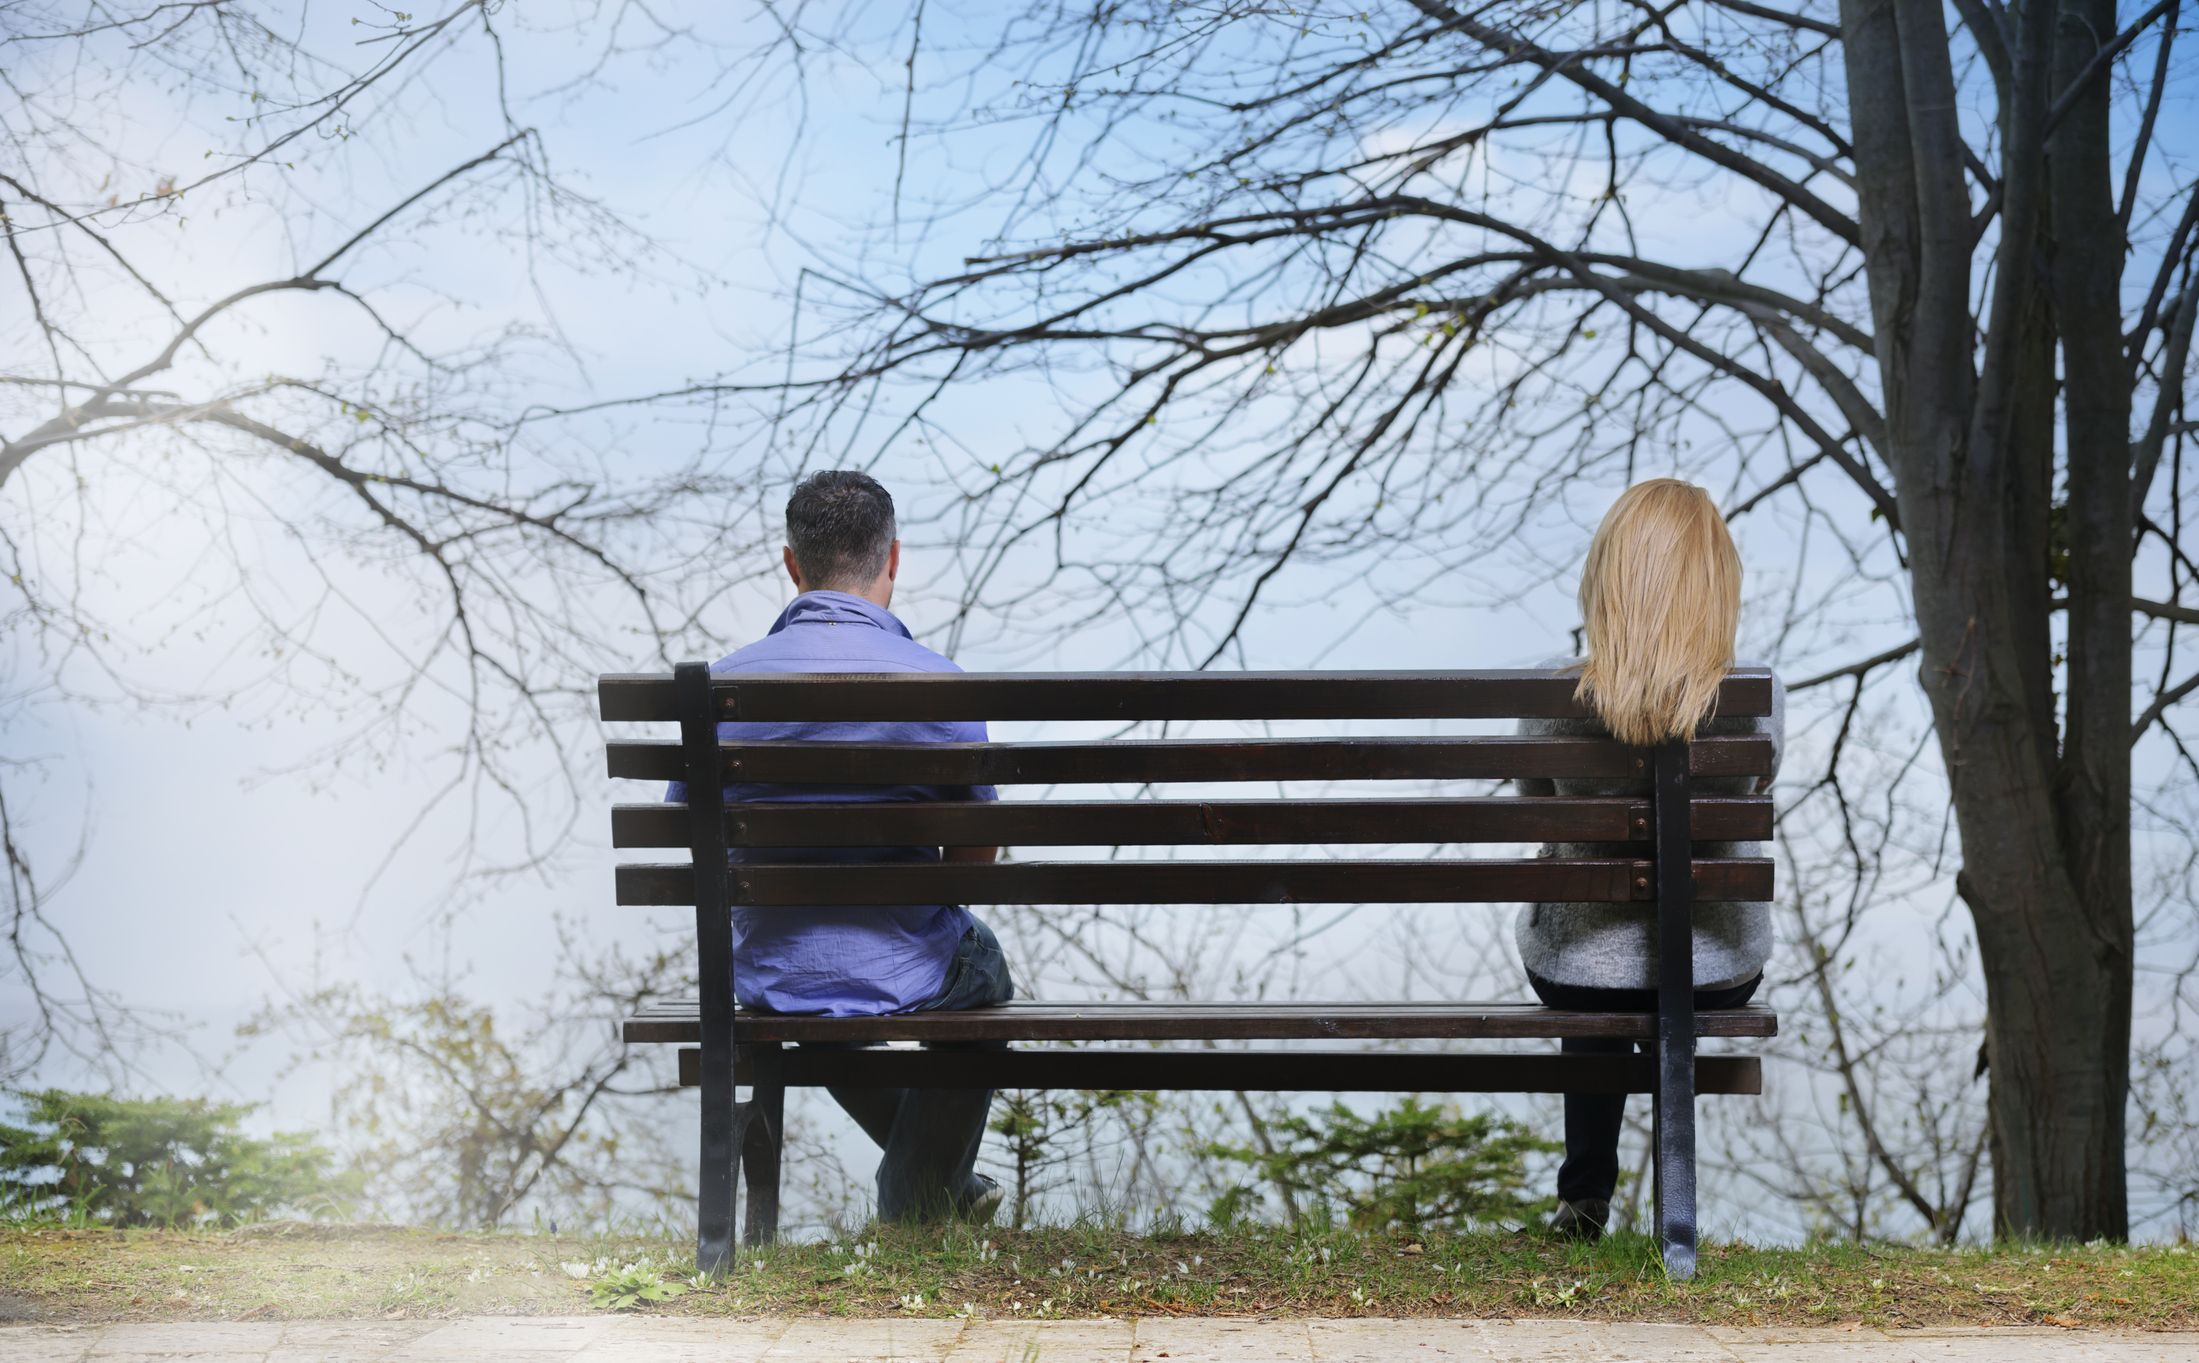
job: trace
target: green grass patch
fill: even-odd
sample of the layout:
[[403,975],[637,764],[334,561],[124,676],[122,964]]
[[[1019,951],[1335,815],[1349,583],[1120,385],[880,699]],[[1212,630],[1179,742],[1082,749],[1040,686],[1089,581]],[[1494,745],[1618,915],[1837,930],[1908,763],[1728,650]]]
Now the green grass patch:
[[1880,1327],[2035,1325],[2066,1328],[2199,1329],[2199,1250],[2192,1247],[2018,1246],[1956,1251],[1834,1244],[1785,1249],[1708,1245],[1693,1283],[1670,1282],[1649,1239],[1624,1235],[1587,1247],[1527,1234],[1392,1236],[1251,1229],[1141,1236],[1095,1227],[1001,1230],[871,1228],[854,1235],[743,1252],[735,1270],[718,1282],[695,1280],[690,1242],[656,1237],[447,1234],[432,1231],[277,1224],[229,1232],[31,1228],[0,1231],[0,1319],[227,1319],[436,1317],[463,1314],[574,1314],[612,1307],[678,1315],[975,1316],[998,1319],[1144,1315],[1246,1315],[1536,1317],[1764,1326],[1865,1324]]

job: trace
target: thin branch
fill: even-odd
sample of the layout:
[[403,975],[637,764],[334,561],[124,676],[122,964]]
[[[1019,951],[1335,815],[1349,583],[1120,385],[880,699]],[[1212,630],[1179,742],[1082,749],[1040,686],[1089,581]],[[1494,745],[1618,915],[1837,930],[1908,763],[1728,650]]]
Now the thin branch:
[[1787,688],[1790,694],[1806,691],[1847,677],[1860,677],[1878,668],[1901,660],[1917,652],[1921,646],[1918,640],[1914,639],[1857,662],[1792,683]]

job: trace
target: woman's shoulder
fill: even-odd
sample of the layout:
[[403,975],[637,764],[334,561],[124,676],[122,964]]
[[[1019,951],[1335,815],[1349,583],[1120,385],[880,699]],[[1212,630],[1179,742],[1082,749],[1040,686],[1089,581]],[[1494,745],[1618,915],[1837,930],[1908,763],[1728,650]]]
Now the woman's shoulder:
[[1772,691],[1770,711],[1769,715],[1728,722],[1738,725],[1741,731],[1769,733],[1776,736],[1783,733],[1786,702],[1786,685],[1771,664],[1757,661],[1739,660],[1733,664],[1735,670],[1763,670],[1771,673]]
[[[1517,733],[1530,736],[1597,736],[1604,732],[1601,724],[1592,717],[1554,718],[1524,718],[1517,721]],[[1584,660],[1577,657],[1562,655],[1546,659],[1534,665],[1534,671],[1563,671],[1579,669]]]

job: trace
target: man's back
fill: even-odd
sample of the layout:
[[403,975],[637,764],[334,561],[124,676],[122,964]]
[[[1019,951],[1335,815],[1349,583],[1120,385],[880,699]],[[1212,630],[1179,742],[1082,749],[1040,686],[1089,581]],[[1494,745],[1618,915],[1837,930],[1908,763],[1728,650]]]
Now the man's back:
[[[733,908],[735,987],[741,1005],[781,1012],[857,1015],[911,1010],[939,995],[956,948],[974,920],[960,905],[920,905],[792,910]],[[953,662],[918,644],[889,609],[839,591],[809,591],[797,597],[763,638],[713,664],[713,673],[854,673],[959,671]],[[848,721],[844,722],[730,722],[719,725],[721,739],[745,741],[976,742],[988,737],[983,722]],[[858,785],[834,786],[728,782],[727,802],[880,802],[995,798],[993,788]],[[876,847],[872,848],[734,849],[734,861],[832,861],[871,863],[937,861],[937,847]],[[675,782],[666,798],[685,800],[685,786]]]

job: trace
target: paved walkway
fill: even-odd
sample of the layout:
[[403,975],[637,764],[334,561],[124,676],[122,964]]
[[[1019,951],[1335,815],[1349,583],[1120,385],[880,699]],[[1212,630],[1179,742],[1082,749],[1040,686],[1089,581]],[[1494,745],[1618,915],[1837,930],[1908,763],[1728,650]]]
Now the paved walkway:
[[0,1363],[350,1363],[784,1363],[1274,1363],[1522,1363],[1577,1358],[1605,1363],[2102,1363],[2199,1363],[2199,1334],[2112,1334],[2043,1328],[1882,1332],[1866,1329],[1754,1329],[1552,1321],[1139,1319],[1041,1322],[891,1320],[707,1320],[597,1316],[578,1318],[468,1318],[455,1321],[153,1324],[0,1327]]

